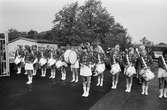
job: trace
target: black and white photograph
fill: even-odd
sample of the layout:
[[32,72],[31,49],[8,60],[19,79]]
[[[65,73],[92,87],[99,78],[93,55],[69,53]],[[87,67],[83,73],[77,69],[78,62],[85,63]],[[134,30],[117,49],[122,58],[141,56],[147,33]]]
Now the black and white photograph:
[[0,110],[167,110],[167,21],[167,0],[0,0]]

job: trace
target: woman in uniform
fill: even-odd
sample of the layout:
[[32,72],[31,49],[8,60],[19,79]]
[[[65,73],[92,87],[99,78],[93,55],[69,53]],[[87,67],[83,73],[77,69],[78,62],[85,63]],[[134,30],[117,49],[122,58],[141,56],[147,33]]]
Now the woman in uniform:
[[15,63],[17,67],[17,74],[20,74],[21,73],[21,69],[23,65],[24,61],[24,52],[23,47],[19,45],[18,48],[15,53]]
[[95,56],[97,61],[94,63],[96,64],[95,69],[95,75],[93,76],[98,76],[98,82],[96,86],[103,86],[104,77],[104,73],[103,73],[105,70],[105,61],[104,63],[105,59],[106,56],[104,51],[100,45],[96,44],[94,51],[94,58]]
[[28,46],[24,47],[26,48],[25,51],[25,70],[28,75],[28,80],[26,84],[31,84],[32,83],[33,75],[33,69],[34,71],[33,63],[34,59],[31,48]]
[[70,82],[74,82],[77,83],[79,79],[79,73],[78,75],[79,67],[79,50],[78,49],[74,49],[73,47],[72,51],[73,50],[77,53],[77,57],[78,57],[75,63],[73,64],[71,64],[72,77],[72,81]]
[[148,90],[150,79],[151,81],[154,77],[154,73],[152,72],[151,71],[150,66],[151,66],[153,61],[152,60],[151,56],[148,54],[147,53],[145,48],[146,47],[142,45],[142,46],[139,47],[139,53],[137,48],[137,54],[138,52],[140,57],[139,64],[140,67],[142,69],[138,71],[140,71],[139,74],[141,77],[142,82],[141,80],[142,83],[142,90],[141,94],[144,95],[148,95]]
[[160,93],[159,98],[163,98],[161,97],[167,98],[167,69],[166,60],[167,56],[163,55],[164,56],[160,56],[158,60],[158,66],[159,64],[158,73],[159,85],[159,89]]
[[89,95],[90,89],[91,79],[92,73],[90,65],[91,62],[90,62],[92,58],[91,57],[90,52],[88,50],[89,44],[87,43],[86,45],[88,46],[84,46],[82,49],[82,53],[80,57],[81,58],[80,61],[80,66],[81,64],[80,69],[80,74],[82,78],[83,86],[83,91],[84,91],[82,95],[84,97],[88,97]]
[[110,59],[111,63],[111,68],[110,72],[112,75],[112,87],[110,88],[115,89],[117,88],[117,86],[119,78],[119,74],[121,71],[121,69],[120,64],[119,64],[122,59],[121,56],[120,50],[120,46],[118,45],[116,45],[114,49],[113,47],[113,51],[112,49],[110,56],[111,60]]
[[124,71],[124,72],[126,79],[126,88],[125,92],[131,92],[132,85],[133,81],[133,77],[135,73],[136,75],[136,70],[134,66],[137,58],[135,54],[134,48],[131,47],[127,50],[125,50],[124,63],[124,68],[125,66]]

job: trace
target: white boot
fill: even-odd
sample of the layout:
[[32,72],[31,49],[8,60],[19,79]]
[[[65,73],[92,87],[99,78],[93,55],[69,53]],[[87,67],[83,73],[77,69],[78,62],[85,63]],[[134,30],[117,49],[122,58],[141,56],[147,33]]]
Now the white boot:
[[48,78],[51,79],[53,78],[53,72],[51,70],[51,76]]
[[44,72],[45,71],[41,70],[42,74],[41,73],[41,77],[44,77]]
[[167,98],[167,88],[165,88],[164,91],[164,98]]
[[32,77],[28,76],[28,82],[27,80],[26,84],[31,84],[32,82]]
[[36,70],[33,70],[33,76],[36,76]]
[[100,86],[103,86],[103,78],[101,78],[101,81]]
[[159,99],[160,98],[164,97],[163,96],[163,89],[158,90],[160,91]]
[[145,87],[146,86],[142,85],[142,90],[141,94],[144,95],[145,91]]
[[75,81],[75,77],[73,73],[71,82],[74,82]]
[[88,97],[89,95],[90,88],[88,87],[87,86],[85,97]]
[[55,72],[53,72],[53,75],[52,77],[54,80],[55,76]]
[[148,95],[148,86],[145,86],[145,95]]
[[83,91],[84,91],[82,95],[84,98],[86,95],[86,86],[83,86]]
[[98,82],[96,86],[99,86],[100,84],[100,77],[98,75]]
[[76,83],[78,82],[78,76],[76,76],[75,84]]
[[128,92],[128,84],[126,84],[126,88],[125,92]]
[[19,66],[18,69],[17,74],[20,74],[21,72],[21,68]]
[[131,92],[132,84],[129,84],[129,87],[128,92],[130,93]]
[[114,89],[118,88],[117,87],[118,82],[116,80]]

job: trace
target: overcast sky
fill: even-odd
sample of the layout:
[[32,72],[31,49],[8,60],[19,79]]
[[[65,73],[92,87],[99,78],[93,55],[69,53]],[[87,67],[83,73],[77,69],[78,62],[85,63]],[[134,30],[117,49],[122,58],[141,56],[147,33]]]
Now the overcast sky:
[[[156,42],[166,42],[167,44],[167,0],[101,0],[103,4],[104,8],[105,6],[109,12],[115,17],[116,21],[121,23],[122,24],[128,29],[128,33],[133,37],[133,41],[137,41],[139,40],[144,36],[145,36],[150,40]],[[16,29],[20,31],[29,31],[30,29],[37,30],[38,32],[50,30],[53,25],[52,21],[53,21],[55,13],[59,10],[65,5],[77,0],[4,0],[0,0],[0,32],[5,32],[3,31],[10,29],[8,28],[12,28]],[[82,3],[86,0],[78,0],[82,5]]]

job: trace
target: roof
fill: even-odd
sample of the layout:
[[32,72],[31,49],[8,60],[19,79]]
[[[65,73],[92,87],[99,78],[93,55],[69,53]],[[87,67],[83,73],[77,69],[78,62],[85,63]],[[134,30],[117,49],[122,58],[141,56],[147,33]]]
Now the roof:
[[15,41],[20,40],[20,39],[32,42],[40,43],[44,43],[55,44],[60,44],[60,42],[54,41],[55,42],[43,39],[32,39],[23,37],[19,37],[15,39],[10,41],[9,43],[11,43]]
[[8,42],[11,43],[21,39],[28,41],[35,42],[37,42],[37,40],[28,38],[23,37],[19,37],[15,39],[14,39]]

